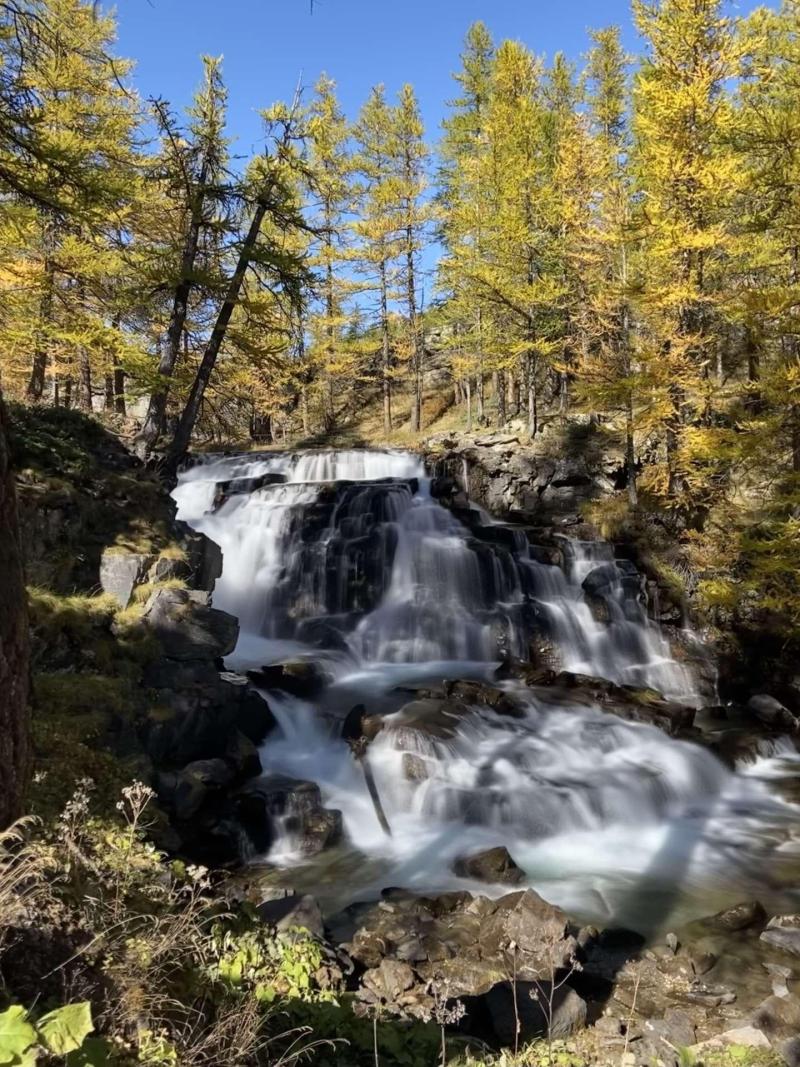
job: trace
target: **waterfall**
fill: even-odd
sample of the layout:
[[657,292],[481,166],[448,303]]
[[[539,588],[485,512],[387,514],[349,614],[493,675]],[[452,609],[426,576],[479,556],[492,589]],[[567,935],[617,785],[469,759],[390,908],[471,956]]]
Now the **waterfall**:
[[[221,545],[224,563],[213,604],[238,616],[242,634],[228,665],[239,670],[293,657],[312,661],[328,681],[314,703],[272,691],[268,696],[280,728],[261,751],[265,770],[317,782],[327,806],[342,810],[348,846],[379,863],[365,866],[363,881],[350,887],[351,900],[393,883],[431,892],[463,884],[450,871],[456,856],[503,843],[542,895],[598,922],[621,921],[644,928],[664,921],[677,907],[692,915],[753,890],[769,855],[794,850],[787,827],[798,811],[772,795],[756,764],[740,774],[727,770],[706,748],[670,739],[654,727],[626,722],[578,698],[569,708],[547,692],[503,682],[517,709],[513,716],[499,714],[478,699],[462,699],[457,717],[444,729],[437,717],[450,708],[439,687],[444,679],[489,679],[501,660],[551,657],[561,669],[659,691],[674,700],[697,705],[700,699],[690,668],[674,660],[667,638],[647,616],[640,575],[607,544],[555,538],[539,545],[535,531],[494,521],[479,508],[448,508],[433,497],[423,464],[409,452],[351,450],[207,457],[182,473],[175,495],[179,517]],[[340,737],[342,716],[359,702],[385,720],[367,755],[393,834],[382,833],[359,766]],[[290,840],[282,839],[270,859],[287,864],[298,861]]]

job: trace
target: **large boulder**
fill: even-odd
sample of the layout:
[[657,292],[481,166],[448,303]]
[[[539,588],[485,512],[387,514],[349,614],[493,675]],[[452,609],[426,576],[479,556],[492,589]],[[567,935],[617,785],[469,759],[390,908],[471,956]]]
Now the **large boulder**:
[[213,660],[229,654],[236,647],[240,625],[235,617],[209,606],[207,593],[173,588],[163,588],[155,591],[147,602],[142,618],[159,640],[167,657],[180,660],[208,659]]
[[[213,758],[225,753],[239,733],[253,745],[260,744],[275,724],[274,716],[262,695],[242,676],[230,674],[219,675],[210,663],[199,661],[162,660],[148,666],[144,672],[143,683],[150,692],[149,710],[140,727],[140,735],[150,758],[163,767],[181,767],[194,760]],[[242,744],[238,741],[237,760],[245,756]],[[254,764],[252,749],[247,757],[252,768]]]
[[747,710],[763,724],[775,730],[787,730],[793,732],[800,731],[800,720],[788,709],[775,698],[766,694],[757,694],[750,697],[747,704]]

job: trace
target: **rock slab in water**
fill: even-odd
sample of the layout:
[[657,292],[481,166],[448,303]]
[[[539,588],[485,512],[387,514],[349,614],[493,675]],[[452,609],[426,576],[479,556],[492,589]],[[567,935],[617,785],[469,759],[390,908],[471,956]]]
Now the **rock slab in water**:
[[499,846],[473,855],[456,858],[452,869],[457,876],[488,883],[516,885],[523,881],[525,876],[504,846]]

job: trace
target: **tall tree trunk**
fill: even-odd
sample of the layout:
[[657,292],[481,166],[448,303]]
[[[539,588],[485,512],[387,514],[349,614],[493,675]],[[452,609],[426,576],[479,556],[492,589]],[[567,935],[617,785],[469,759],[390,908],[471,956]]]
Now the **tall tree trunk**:
[[465,380],[467,414],[467,427],[466,425],[467,432],[471,432],[472,428],[472,404],[471,381],[468,376]]
[[477,384],[477,417],[480,424],[485,424],[485,382],[483,340],[482,319],[482,311],[478,308],[477,319],[478,365]]
[[29,644],[27,603],[15,488],[10,465],[6,412],[0,394],[0,590],[0,729],[0,829],[4,829],[22,814],[30,761],[28,696],[29,688]]
[[[55,289],[55,271],[52,258],[46,253],[44,268],[44,282],[40,301],[31,372],[26,391],[27,399],[34,401],[41,400],[44,390],[48,358],[49,338],[49,328],[52,320]],[[46,236],[46,250],[51,239]]]
[[263,197],[259,201],[240,253],[234,273],[229,282],[225,297],[221,306],[213,329],[197,371],[185,406],[168,453],[167,468],[173,474],[186,455],[202,404],[204,394],[212,374],[252,256],[267,209],[267,200]]
[[92,377],[89,353],[85,345],[80,345],[78,352],[78,367],[79,371],[78,382],[78,407],[85,412],[91,412],[93,408],[92,401]]
[[525,370],[525,380],[527,396],[527,424],[528,434],[532,440],[538,432],[538,398],[536,378],[536,356],[530,352],[526,355]]
[[383,398],[384,432],[388,437],[392,430],[391,368],[391,354],[389,340],[387,277],[386,272],[386,261],[382,260],[379,267],[380,285],[381,330],[382,352]]
[[416,433],[422,428],[422,369],[421,348],[417,318],[413,233],[413,228],[409,225],[406,229],[406,298],[412,349],[412,384],[411,431]]
[[504,372],[500,371],[493,374],[494,380],[495,390],[497,397],[497,424],[501,427],[505,425],[507,421],[506,392],[506,380]]
[[181,258],[179,279],[175,291],[165,345],[162,350],[158,367],[158,373],[163,383],[151,394],[144,422],[135,440],[136,451],[143,458],[149,455],[158,439],[165,431],[169,384],[179,357],[191,293],[194,283],[194,273],[203,219],[209,168],[208,160],[204,159],[192,201],[190,217]]
[[334,402],[335,388],[332,373],[336,354],[334,318],[334,274],[331,260],[332,254],[332,237],[333,221],[329,203],[326,207],[326,243],[328,260],[326,270],[326,294],[325,298],[327,323],[326,328],[327,375],[328,381],[328,406],[326,416],[326,429],[333,430],[335,423],[335,413]]
[[113,374],[106,374],[104,377],[104,411],[108,413],[113,411],[114,407],[114,383]]
[[126,408],[125,389],[125,371],[118,364],[117,356],[114,356],[113,382],[114,404],[114,409],[115,413],[123,416],[127,414]]

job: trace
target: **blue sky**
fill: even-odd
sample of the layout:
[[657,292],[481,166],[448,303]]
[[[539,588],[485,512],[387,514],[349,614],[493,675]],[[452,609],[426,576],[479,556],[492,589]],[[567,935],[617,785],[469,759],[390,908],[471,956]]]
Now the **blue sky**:
[[[135,81],[143,96],[163,96],[177,109],[187,103],[199,78],[201,53],[222,54],[229,93],[230,133],[237,138],[234,153],[248,154],[259,146],[260,125],[258,110],[280,99],[290,98],[300,76],[310,86],[323,69],[337,81],[343,106],[353,118],[372,86],[382,81],[393,95],[405,81],[411,81],[418,93],[430,140],[436,139],[446,100],[455,93],[451,73],[457,69],[464,35],[472,20],[485,20],[496,39],[518,38],[539,54],[562,50],[577,60],[587,49],[586,29],[614,23],[622,26],[627,46],[634,51],[637,46],[627,0],[315,0],[313,17],[305,0],[118,0],[119,53],[137,62]],[[738,9],[742,13],[756,6],[751,0],[739,0]]]

